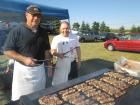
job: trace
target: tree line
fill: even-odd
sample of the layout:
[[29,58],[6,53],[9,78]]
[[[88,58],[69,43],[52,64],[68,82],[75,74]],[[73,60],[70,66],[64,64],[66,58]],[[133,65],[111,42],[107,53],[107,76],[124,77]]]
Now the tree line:
[[106,24],[104,21],[100,23],[95,21],[96,22],[94,22],[90,25],[87,23],[86,23],[83,21],[81,25],[77,22],[73,23],[72,25],[72,29],[78,31],[83,32],[87,31],[85,32],[90,31],[92,31],[96,33],[97,34],[103,33],[106,32],[112,32],[125,34],[123,33],[128,32],[140,32],[140,26],[136,27],[134,24],[131,28],[132,29],[126,29],[124,28],[126,27],[122,26],[118,29],[112,29],[108,26]]
[[[84,21],[83,20],[81,24],[77,22],[75,22],[72,24],[71,25],[71,29],[82,32],[88,32],[90,31],[95,33],[96,34],[100,34],[106,32],[110,32],[119,33],[123,34],[127,32],[140,32],[140,26],[137,26],[133,25],[130,29],[126,29],[124,28],[126,27],[122,26],[121,27],[117,29],[113,29],[106,25],[106,23],[104,21],[100,23],[95,21],[91,24],[87,23]],[[52,19],[47,19],[47,21],[45,22],[47,25],[48,32],[53,35],[59,34],[59,29],[60,23],[59,19],[55,18],[56,19],[52,18],[54,19],[50,18]]]

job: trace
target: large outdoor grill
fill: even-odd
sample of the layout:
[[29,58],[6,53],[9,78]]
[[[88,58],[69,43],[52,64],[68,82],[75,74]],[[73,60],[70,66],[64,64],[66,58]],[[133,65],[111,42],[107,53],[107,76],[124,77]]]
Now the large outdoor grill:
[[[121,81],[118,85],[117,83],[119,82],[115,81],[116,76],[114,79],[114,81],[110,76],[109,78],[107,73],[111,73],[109,72],[112,71],[115,73],[117,73],[113,70],[107,69],[103,69],[101,70],[73,80],[69,81],[66,83],[56,86],[39,91],[29,95],[22,96],[19,101],[20,105],[40,105],[39,102],[39,100],[47,100],[48,103],[50,99],[50,103],[46,104],[41,104],[44,105],[57,105],[57,104],[62,105],[140,105],[140,84],[138,78],[133,78],[135,81],[128,82],[132,85],[126,85],[127,80],[126,82],[125,80],[127,79],[123,79],[121,78],[117,80],[120,81]],[[131,79],[131,76],[127,76],[126,74],[120,74],[122,75],[129,80]],[[114,90],[112,92],[111,87],[113,86],[114,88],[113,87]],[[115,87],[115,82],[117,85]],[[125,81],[124,84],[122,81]],[[118,87],[119,87],[119,89],[115,88]],[[54,103],[56,103],[55,104],[51,104]],[[102,85],[104,84],[105,86]]]

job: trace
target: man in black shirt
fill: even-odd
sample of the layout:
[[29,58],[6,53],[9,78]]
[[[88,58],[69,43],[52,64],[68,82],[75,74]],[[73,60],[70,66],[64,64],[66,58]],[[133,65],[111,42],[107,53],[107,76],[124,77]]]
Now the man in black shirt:
[[[44,63],[41,61],[45,61],[46,58],[49,62],[50,56],[49,49],[50,51],[50,45],[48,35],[46,35],[46,31],[42,28],[40,26],[41,16],[42,14],[40,8],[39,8],[35,5],[29,5],[31,6],[27,7],[25,15],[26,17],[26,22],[25,24],[21,24],[12,30],[10,32],[4,46],[4,54],[11,58],[15,60],[13,77],[12,90],[12,100],[14,101],[19,99],[21,95],[26,95],[31,93],[45,88],[45,84],[46,80],[45,74]],[[51,73],[51,68],[49,68],[49,73]],[[48,65],[50,64],[48,61]]]

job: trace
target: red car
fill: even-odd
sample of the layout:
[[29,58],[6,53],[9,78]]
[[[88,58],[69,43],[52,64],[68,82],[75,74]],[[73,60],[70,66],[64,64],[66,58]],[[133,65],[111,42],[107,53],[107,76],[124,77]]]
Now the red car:
[[140,52],[140,33],[131,33],[121,36],[117,39],[109,40],[104,43],[104,47],[110,51],[117,50],[132,51],[136,52]]

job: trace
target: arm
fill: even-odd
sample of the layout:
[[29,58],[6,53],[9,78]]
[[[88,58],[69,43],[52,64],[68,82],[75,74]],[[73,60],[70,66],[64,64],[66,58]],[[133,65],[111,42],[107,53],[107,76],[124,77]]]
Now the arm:
[[18,50],[17,47],[19,42],[21,41],[20,38],[22,36],[22,32],[20,32],[18,27],[15,28],[10,31],[8,36],[5,42],[4,47],[4,54],[10,58],[11,58],[17,61],[21,62],[26,65],[31,65],[31,66],[35,64],[34,60],[35,61],[33,58],[24,56],[19,53],[18,54]]
[[4,51],[4,54],[9,57],[15,60],[22,62],[26,65],[34,65],[36,63],[34,61],[36,60],[30,57],[27,57],[20,54],[13,50],[7,50],[9,51]]
[[51,54],[54,56],[56,56],[62,59],[64,58],[64,54],[62,53],[58,53],[56,49],[51,49]]

